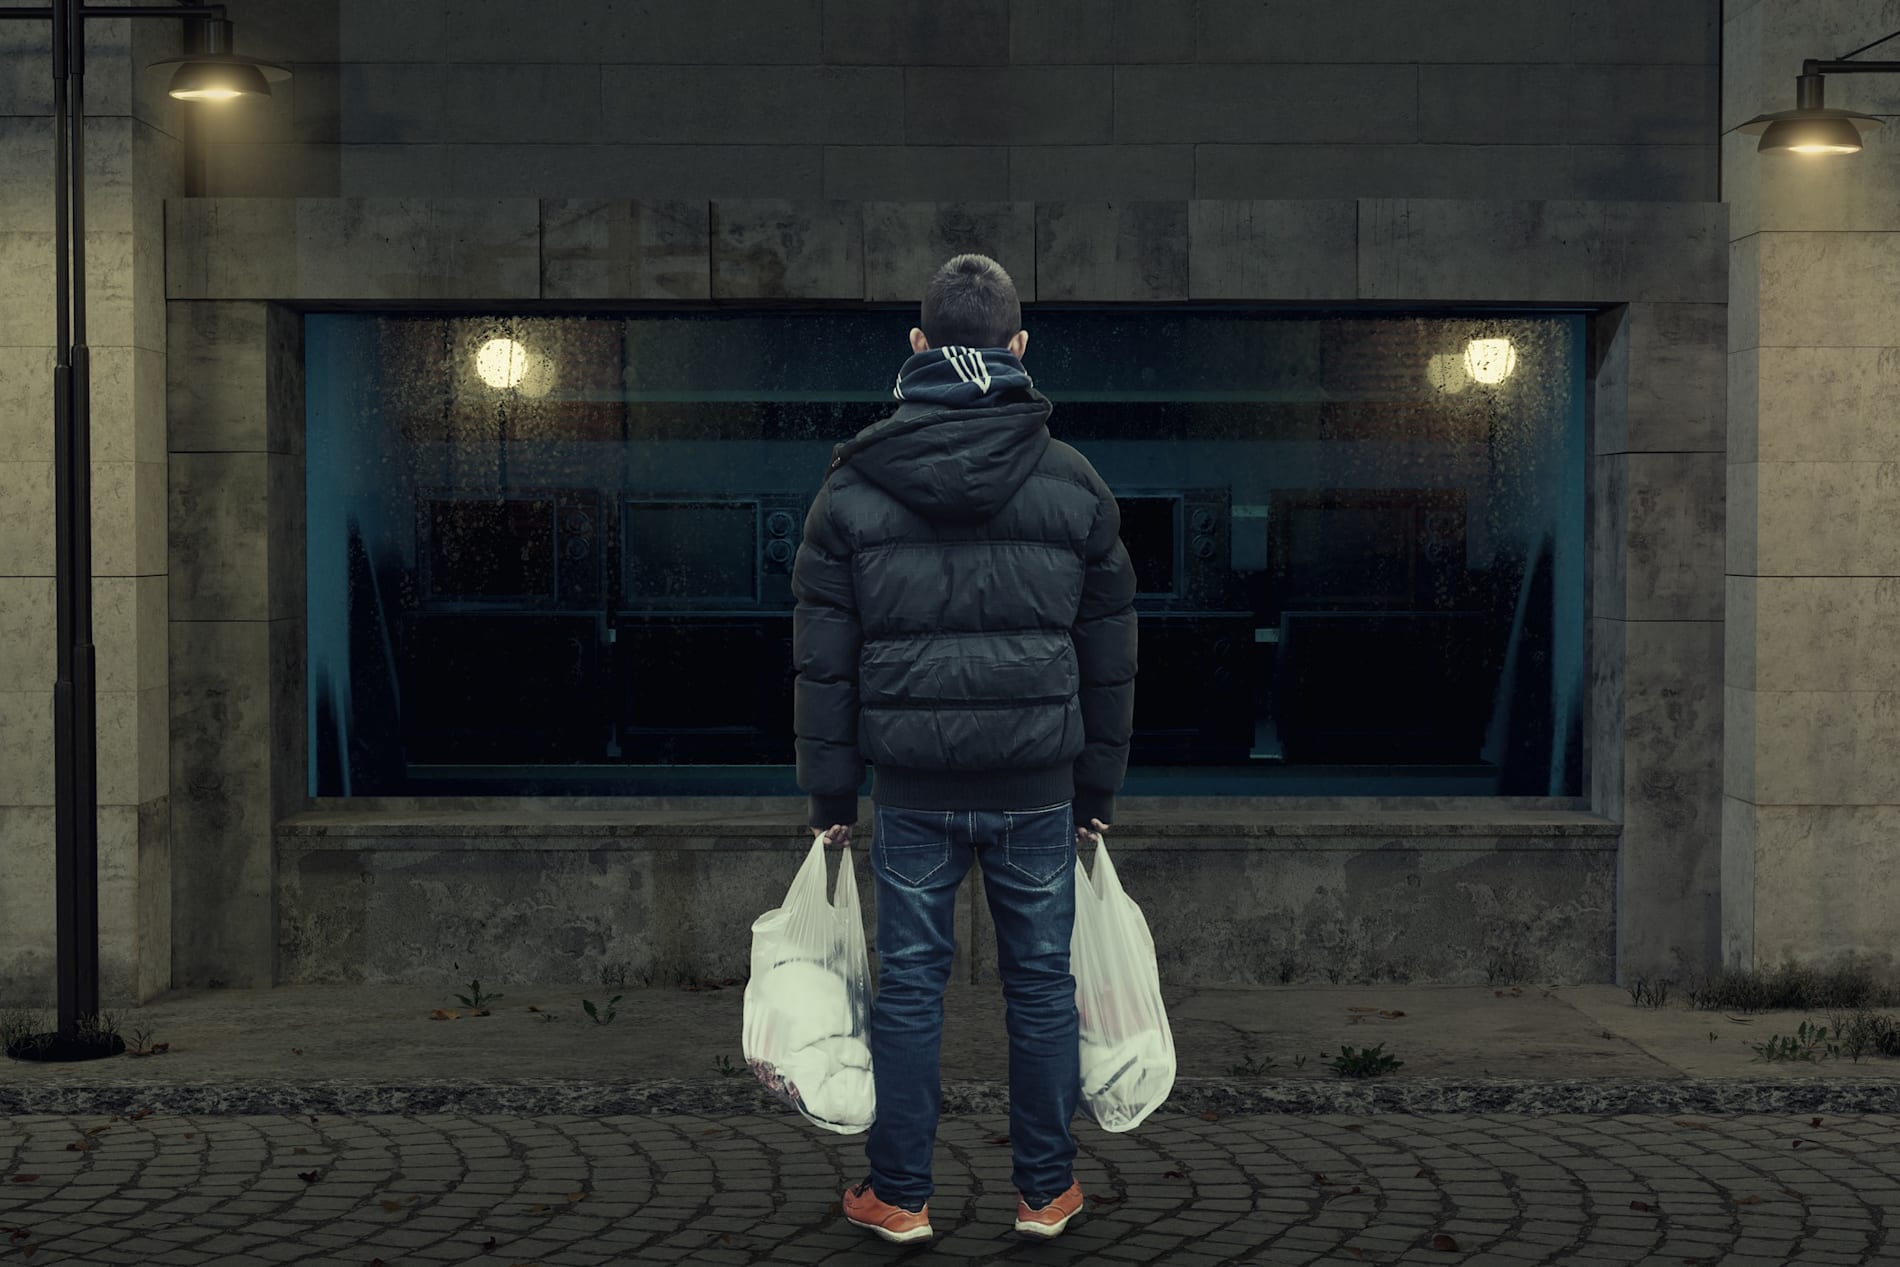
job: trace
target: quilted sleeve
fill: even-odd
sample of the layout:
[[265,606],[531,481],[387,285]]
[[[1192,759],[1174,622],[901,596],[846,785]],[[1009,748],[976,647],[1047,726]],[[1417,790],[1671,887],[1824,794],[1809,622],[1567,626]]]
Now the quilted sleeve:
[[815,828],[856,824],[858,813],[858,792],[866,768],[858,747],[858,666],[862,632],[856,601],[850,546],[832,518],[832,483],[828,479],[811,505],[805,520],[803,540],[793,563],[792,590],[797,601],[793,616],[794,718],[797,783],[810,797],[808,824]]
[[1115,497],[1091,466],[1086,473],[1099,499],[1085,549],[1084,581],[1076,621],[1071,630],[1079,667],[1081,711],[1087,743],[1074,762],[1074,817],[1078,827],[1086,826],[1092,817],[1113,823],[1114,795],[1124,781],[1132,732],[1137,653],[1136,581],[1132,561],[1120,537],[1120,512]]

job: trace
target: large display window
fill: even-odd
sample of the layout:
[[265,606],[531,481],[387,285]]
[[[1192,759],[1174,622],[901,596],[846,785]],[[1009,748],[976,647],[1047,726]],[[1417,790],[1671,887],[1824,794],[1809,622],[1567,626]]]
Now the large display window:
[[[314,795],[798,795],[793,763],[790,575],[804,519],[836,443],[887,414],[916,311],[914,307],[549,316],[310,313],[306,318],[309,786]],[[1173,305],[1158,309],[1026,307],[1026,369],[1055,405],[1050,430],[1087,454],[1121,500],[1124,539],[1139,574],[1139,663],[1127,795],[1580,795],[1584,693],[1585,319],[1576,312],[1287,312]]]

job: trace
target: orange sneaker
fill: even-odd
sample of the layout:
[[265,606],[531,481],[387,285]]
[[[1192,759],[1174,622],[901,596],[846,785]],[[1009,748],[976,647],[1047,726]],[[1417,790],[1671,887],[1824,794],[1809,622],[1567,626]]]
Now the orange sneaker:
[[1083,1208],[1084,1196],[1078,1182],[1072,1182],[1070,1188],[1040,1209],[1032,1209],[1019,1193],[1019,1203],[1014,1228],[1017,1232],[1043,1239],[1053,1238],[1061,1233],[1073,1217]]
[[869,1229],[888,1241],[906,1243],[928,1239],[933,1235],[926,1201],[921,1211],[913,1212],[880,1199],[871,1188],[871,1182],[868,1177],[862,1184],[844,1190],[841,1205],[847,1219],[852,1224]]

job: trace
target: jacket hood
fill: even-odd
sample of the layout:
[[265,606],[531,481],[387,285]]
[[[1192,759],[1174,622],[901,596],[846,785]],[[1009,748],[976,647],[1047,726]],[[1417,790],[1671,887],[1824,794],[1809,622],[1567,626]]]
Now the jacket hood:
[[848,461],[858,473],[921,515],[934,520],[981,521],[994,517],[1018,490],[1042,458],[1051,438],[1046,422],[1054,404],[1033,387],[1009,387],[968,407],[950,408],[922,401],[906,401],[896,412],[835,447],[831,471]]

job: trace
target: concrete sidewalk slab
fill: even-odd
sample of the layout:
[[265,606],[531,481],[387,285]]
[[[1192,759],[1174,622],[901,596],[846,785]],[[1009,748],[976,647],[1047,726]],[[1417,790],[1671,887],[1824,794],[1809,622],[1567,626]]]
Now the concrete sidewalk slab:
[[[170,1048],[160,1055],[61,1065],[8,1061],[0,1087],[0,1113],[117,1111],[131,1104],[175,1111],[386,1111],[397,1105],[511,1112],[768,1112],[774,1105],[745,1067],[740,1043],[743,987],[702,990],[504,988],[487,1016],[469,1016],[452,989],[346,986],[180,992],[118,1015],[120,1033],[130,1040],[139,1028]],[[1413,1110],[1604,1112],[1900,1110],[1900,1059],[1760,1063],[1748,1044],[1829,1020],[1824,1014],[1774,1012],[1749,1015],[1632,1006],[1627,991],[1611,985],[1486,987],[1429,985],[1178,989],[1167,1000],[1180,1068],[1170,1111],[1322,1111]],[[1005,1002],[995,988],[953,984],[946,993],[941,1069],[947,1114],[1008,1108]],[[1366,1080],[1339,1077],[1329,1065],[1342,1046],[1380,1047],[1405,1063],[1393,1073]],[[583,996],[601,1007],[621,995],[612,1023],[594,1024],[580,1007]],[[1235,1070],[1250,1055],[1265,1073]],[[451,1020],[430,1019],[438,1007],[462,1014]]]

